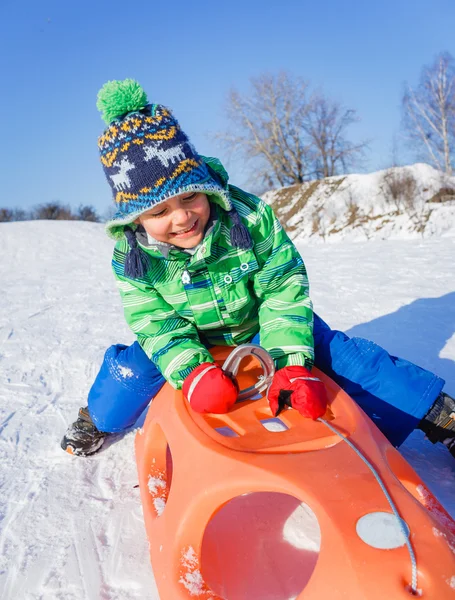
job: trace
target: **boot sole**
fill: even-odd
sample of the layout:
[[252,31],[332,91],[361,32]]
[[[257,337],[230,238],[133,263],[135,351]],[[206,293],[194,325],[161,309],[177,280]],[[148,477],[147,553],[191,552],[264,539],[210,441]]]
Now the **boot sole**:
[[78,447],[69,441],[64,438],[61,443],[61,448],[66,452],[71,455],[84,457],[89,456],[99,451],[105,441],[105,437],[101,437],[96,444],[94,444],[87,450],[81,447]]

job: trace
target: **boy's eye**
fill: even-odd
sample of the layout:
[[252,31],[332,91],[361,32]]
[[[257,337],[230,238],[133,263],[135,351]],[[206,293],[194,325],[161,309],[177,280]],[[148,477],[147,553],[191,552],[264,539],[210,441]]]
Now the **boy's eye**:
[[[190,202],[195,199],[195,198],[198,194],[198,192],[195,192],[184,198],[182,198],[182,202]],[[150,213],[150,216],[154,218],[155,217],[159,217],[163,215],[166,211],[166,209],[164,209],[160,211],[155,213]]]
[[154,217],[158,217],[164,214],[165,213],[165,209],[161,210],[161,211],[156,213],[152,213],[150,216]]

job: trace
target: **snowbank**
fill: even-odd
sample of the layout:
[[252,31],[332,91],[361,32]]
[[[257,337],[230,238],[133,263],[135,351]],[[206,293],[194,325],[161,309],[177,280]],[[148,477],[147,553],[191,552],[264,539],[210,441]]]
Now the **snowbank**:
[[263,197],[266,202],[273,206],[282,223],[296,242],[317,242],[362,241],[374,239],[416,239],[437,236],[449,237],[455,235],[455,176],[447,176],[428,165],[419,163],[406,167],[397,167],[364,175],[358,174],[328,178],[323,180],[290,186],[266,193]]

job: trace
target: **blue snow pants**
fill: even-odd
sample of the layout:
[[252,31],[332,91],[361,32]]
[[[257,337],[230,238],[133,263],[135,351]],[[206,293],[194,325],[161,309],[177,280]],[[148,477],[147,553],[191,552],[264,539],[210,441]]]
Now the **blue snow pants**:
[[[314,314],[315,366],[329,376],[357,402],[394,446],[399,446],[415,428],[431,407],[444,386],[444,380],[408,361],[390,355],[382,348],[373,342],[357,337],[350,338],[341,331],[332,330],[322,319]],[[135,342],[131,346],[113,345],[106,351],[101,368],[89,393],[88,402],[89,412],[98,429],[107,432],[120,432],[133,425],[166,381],[155,365],[146,355],[139,344]],[[259,344],[259,334],[250,341]]]

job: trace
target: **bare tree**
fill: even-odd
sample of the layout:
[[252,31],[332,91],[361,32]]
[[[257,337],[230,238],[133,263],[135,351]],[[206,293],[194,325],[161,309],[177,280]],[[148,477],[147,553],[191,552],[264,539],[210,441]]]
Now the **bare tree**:
[[93,207],[88,205],[80,205],[74,213],[68,205],[63,205],[58,201],[51,201],[37,206],[28,211],[18,208],[13,209],[7,208],[0,208],[0,222],[5,222],[29,220],[78,220],[96,222],[100,222],[101,219]]
[[63,206],[60,202],[56,201],[52,201],[45,204],[40,205],[35,208],[33,214],[33,218],[39,220],[74,220],[74,217],[69,206]]
[[329,100],[322,95],[311,92],[308,82],[282,71],[279,75],[264,74],[251,79],[251,90],[244,94],[231,90],[227,104],[227,116],[232,126],[229,131],[216,136],[224,142],[232,153],[240,153],[246,160],[256,158],[255,179],[270,187],[277,184],[281,186],[296,184],[321,176],[333,175],[352,164],[365,144],[354,145],[347,140],[345,129],[356,120],[355,111],[343,109],[339,104]]
[[412,171],[404,167],[392,168],[384,172],[380,186],[384,194],[385,199],[388,204],[392,204],[398,214],[403,212],[410,213],[414,210],[418,201],[418,189],[417,182]]
[[424,238],[425,229],[431,215],[433,209],[422,199],[417,180],[411,170],[404,167],[390,169],[384,173],[380,186],[384,194],[385,200],[395,208],[396,214],[407,214],[412,222],[415,231],[419,232]]
[[403,97],[403,126],[411,143],[422,154],[438,169],[448,174],[453,172],[455,157],[455,61],[449,53],[441,53],[432,65],[424,67],[419,84],[415,89],[408,86]]
[[14,217],[14,212],[12,209],[6,208],[0,208],[0,222],[10,222],[15,220]]
[[303,128],[316,148],[315,167],[315,174],[317,178],[322,178],[337,175],[341,170],[344,174],[362,157],[368,142],[352,143],[347,139],[346,132],[348,127],[359,120],[354,110],[345,108],[320,94],[314,97]]
[[18,208],[13,209],[7,208],[0,208],[0,222],[24,221],[30,218],[30,216],[25,210]]
[[256,178],[265,182],[271,187],[275,182],[282,186],[295,183],[303,183],[312,163],[311,146],[302,134],[302,126],[312,101],[309,95],[307,82],[300,80],[292,80],[285,72],[275,76],[265,74],[251,80],[252,91],[242,96],[235,89],[230,92],[227,105],[227,116],[233,127],[228,133],[219,136],[227,143],[232,151],[238,151],[247,158],[259,158],[260,165],[256,171]]
[[74,218],[77,220],[96,222],[100,222],[100,218],[93,207],[88,205],[80,205],[76,211]]

